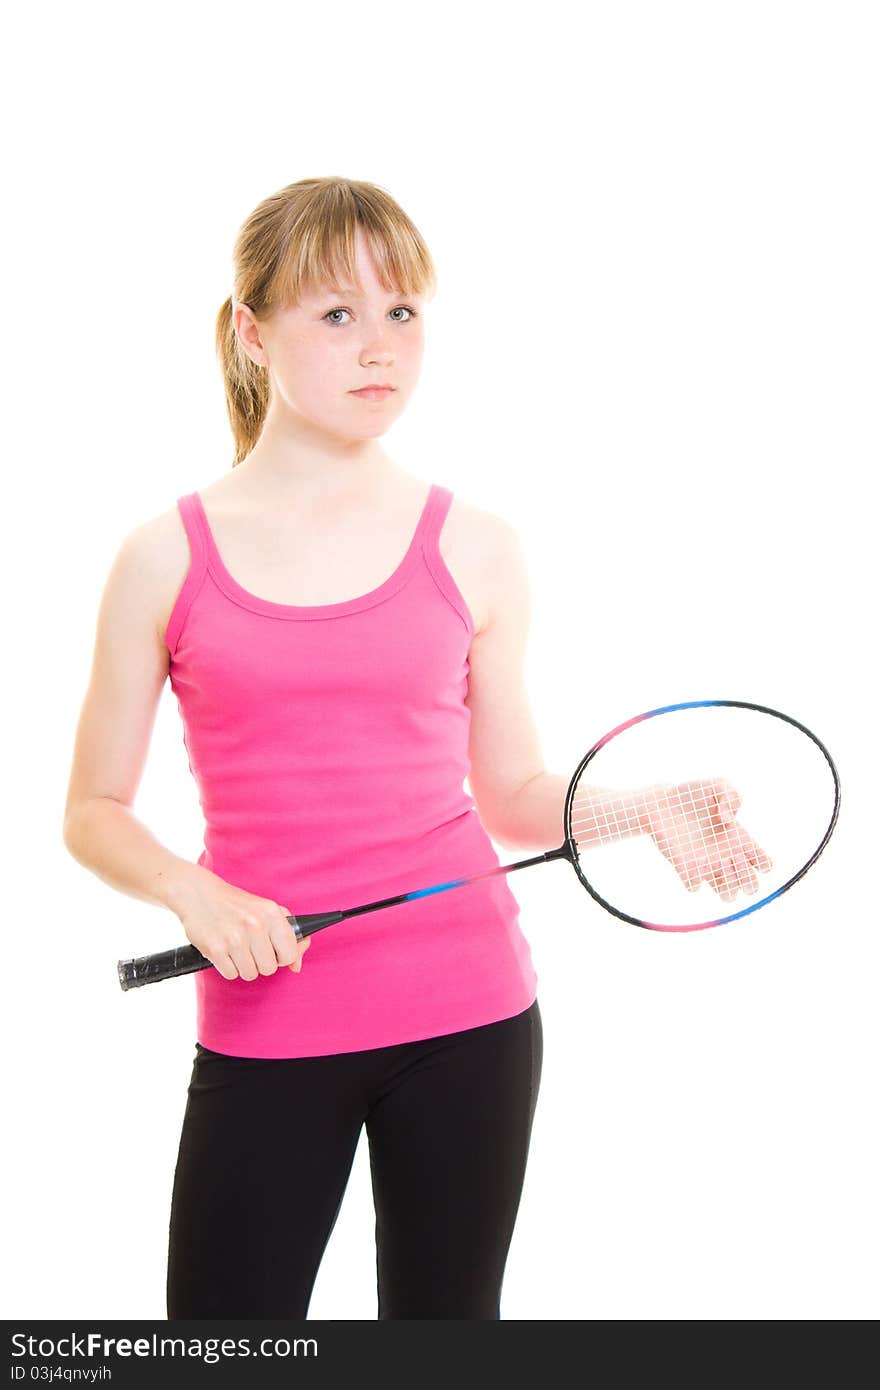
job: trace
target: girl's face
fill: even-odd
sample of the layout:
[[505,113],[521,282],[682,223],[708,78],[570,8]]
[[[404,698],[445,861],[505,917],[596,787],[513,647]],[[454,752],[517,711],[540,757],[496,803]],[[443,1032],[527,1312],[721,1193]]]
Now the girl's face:
[[[363,294],[349,287],[328,285],[304,298],[298,305],[278,311],[258,323],[246,305],[236,306],[234,318],[237,333],[252,359],[269,369],[273,388],[268,415],[297,415],[331,435],[351,441],[382,436],[403,410],[416,385],[424,349],[424,297],[388,293],[381,285],[362,233],[357,232],[356,261]],[[363,387],[389,384],[395,389],[376,399],[352,394]]]

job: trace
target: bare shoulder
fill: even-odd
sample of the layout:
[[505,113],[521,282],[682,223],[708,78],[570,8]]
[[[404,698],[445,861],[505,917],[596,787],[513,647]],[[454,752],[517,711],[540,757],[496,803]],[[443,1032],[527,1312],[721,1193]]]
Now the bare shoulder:
[[128,570],[136,580],[138,594],[149,612],[160,640],[164,641],[165,630],[177,596],[185,580],[190,564],[189,542],[177,504],[137,525],[124,537],[119,556],[125,558]]
[[469,599],[473,613],[476,633],[483,631],[513,586],[521,586],[525,581],[525,556],[516,528],[508,519],[471,503],[456,493],[441,534],[441,552],[447,564],[464,581],[460,585]]
[[483,550],[498,542],[503,540],[504,532],[514,532],[511,523],[501,516],[478,506],[456,493],[449,511],[447,525],[450,530],[457,530],[465,534]]

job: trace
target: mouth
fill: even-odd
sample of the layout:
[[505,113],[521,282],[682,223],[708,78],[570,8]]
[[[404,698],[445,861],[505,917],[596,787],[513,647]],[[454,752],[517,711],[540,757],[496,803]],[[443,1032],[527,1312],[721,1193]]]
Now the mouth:
[[389,395],[397,388],[387,385],[378,385],[363,387],[350,393],[363,398],[372,399],[378,399]]

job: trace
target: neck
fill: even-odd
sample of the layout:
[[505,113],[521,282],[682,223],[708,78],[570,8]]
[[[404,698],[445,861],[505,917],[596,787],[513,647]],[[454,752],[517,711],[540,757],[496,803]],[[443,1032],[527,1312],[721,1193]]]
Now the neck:
[[372,440],[341,443],[336,448],[301,439],[280,439],[264,430],[255,448],[234,470],[236,485],[256,501],[281,505],[295,499],[300,506],[331,504],[339,500],[376,495],[404,479],[402,471]]

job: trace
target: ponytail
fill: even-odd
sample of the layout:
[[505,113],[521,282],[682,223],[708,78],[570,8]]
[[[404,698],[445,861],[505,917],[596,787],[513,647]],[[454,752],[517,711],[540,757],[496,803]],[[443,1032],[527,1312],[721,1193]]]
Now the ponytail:
[[270,393],[269,378],[266,369],[256,364],[242,349],[232,322],[232,297],[228,296],[221,307],[216,320],[216,347],[222,370],[227,411],[234,439],[233,468],[251,452],[261,432],[268,407]]

